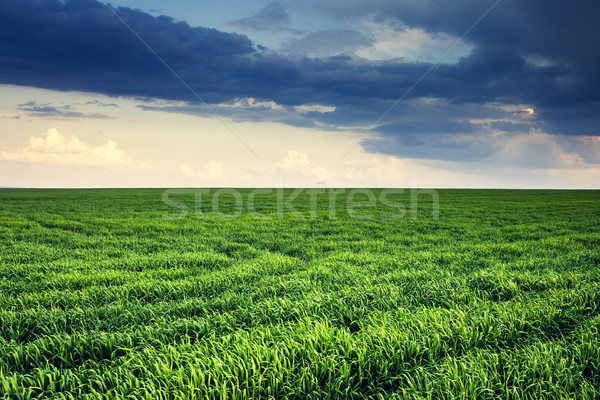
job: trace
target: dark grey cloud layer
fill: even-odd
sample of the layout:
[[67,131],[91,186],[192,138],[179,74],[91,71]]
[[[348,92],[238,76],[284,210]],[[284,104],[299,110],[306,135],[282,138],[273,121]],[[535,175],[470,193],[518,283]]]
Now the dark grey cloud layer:
[[[558,0],[504,0],[465,38],[475,46],[473,52],[455,64],[442,64],[433,69],[387,117],[375,131],[380,137],[364,144],[369,151],[399,154],[420,139],[425,147],[432,139],[427,134],[446,135],[472,133],[482,128],[464,121],[475,118],[512,118],[512,112],[502,111],[501,105],[526,104],[535,109],[535,116],[521,124],[487,125],[483,128],[514,130],[537,127],[559,135],[600,135],[600,47],[596,42],[600,35],[596,18],[600,13],[600,2],[588,0],[573,2]],[[336,105],[336,111],[331,113],[306,113],[291,123],[309,126],[297,120],[304,118],[339,126],[369,126],[432,66],[428,62],[370,61],[351,55],[312,58],[300,55],[304,46],[320,46],[318,32],[296,41],[296,55],[289,55],[265,50],[243,35],[188,25],[165,16],[155,17],[137,10],[119,8],[115,11],[179,74],[209,103],[224,103],[247,97],[291,107],[304,104]],[[112,95],[196,101],[189,91],[152,55],[104,5],[94,0],[0,0],[0,82],[60,90],[78,90]],[[460,37],[483,13],[492,2],[465,0],[400,1],[396,0],[342,0],[318,3],[322,10],[351,21],[367,18],[400,29],[419,27],[432,34],[443,33]],[[289,18],[281,5],[274,1],[255,16],[235,22],[259,29],[288,22]],[[369,45],[369,41],[358,31],[343,31],[337,36],[353,32],[355,45]],[[441,100],[431,103],[421,102],[421,97]]]
[[[178,99],[184,97],[185,91],[169,72],[128,30],[103,4],[92,0],[69,0],[63,3],[57,0],[34,1],[28,0],[20,1],[0,0],[0,82],[62,90],[80,90],[115,95],[143,96]],[[202,92],[218,93],[227,77],[220,78],[224,65],[239,64],[241,57],[255,53],[252,42],[245,36],[199,27],[191,27],[182,22],[176,22],[167,17],[153,17],[147,14],[126,8],[119,8],[119,15],[159,54],[176,70],[186,77],[197,87],[202,86]]]
[[[465,38],[476,47],[472,54],[455,65],[441,67],[435,77],[428,80],[443,97],[459,102],[497,101],[531,103],[550,131],[560,134],[597,134],[600,111],[600,73],[600,47],[596,44],[600,35],[600,26],[597,22],[600,14],[600,2],[589,0],[574,2],[558,0],[501,0],[485,18]],[[496,1],[448,0],[410,1],[382,0],[365,1],[361,0],[334,0],[317,4],[326,11],[347,20],[363,19],[367,14],[377,21],[403,29],[407,26],[421,28],[430,33],[445,33],[460,37]],[[453,78],[454,82],[442,82],[433,80],[438,77],[444,79]],[[544,60],[545,67],[535,65],[532,60]]]

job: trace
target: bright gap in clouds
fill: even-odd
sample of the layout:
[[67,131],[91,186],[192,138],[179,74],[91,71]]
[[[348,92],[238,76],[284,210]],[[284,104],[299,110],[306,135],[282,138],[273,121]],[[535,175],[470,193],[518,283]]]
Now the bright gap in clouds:
[[[373,60],[382,60],[401,59],[406,62],[419,62],[432,63],[438,61],[439,57],[447,51],[456,42],[457,38],[447,34],[431,34],[419,28],[406,27],[399,29],[367,21],[364,26],[368,36],[372,38],[372,46],[366,46],[355,52],[358,56]],[[447,64],[456,63],[462,57],[468,56],[473,49],[472,45],[462,40],[439,62]]]

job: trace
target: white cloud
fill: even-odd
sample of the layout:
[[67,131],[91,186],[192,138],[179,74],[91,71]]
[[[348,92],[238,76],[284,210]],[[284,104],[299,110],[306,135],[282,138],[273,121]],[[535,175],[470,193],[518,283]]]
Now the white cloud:
[[535,112],[534,108],[530,107],[528,107],[521,110],[520,111],[525,114],[531,116],[535,113]]
[[258,101],[251,97],[246,98],[242,98],[238,99],[230,103],[222,103],[215,105],[219,107],[230,108],[245,108],[265,110],[282,110],[285,108],[273,101]]
[[205,169],[205,174],[207,178],[212,179],[223,179],[225,176],[225,172],[223,163],[212,160],[206,164]]
[[358,162],[345,162],[345,178],[349,180],[361,180],[367,178],[373,181],[390,184],[402,182],[406,178],[405,174],[407,167],[406,162],[398,158],[391,156],[386,156],[382,157],[374,157],[364,161]]
[[529,133],[510,136],[502,138],[502,146],[495,157],[499,162],[530,166],[537,168],[586,168],[593,164],[600,163],[600,138],[596,137],[553,135],[533,129]]
[[533,170],[533,173],[537,179],[547,182],[548,181],[552,182],[555,187],[568,188],[592,188],[597,189],[600,181],[600,168],[596,167],[590,167],[588,168],[566,168]]
[[405,178],[404,171],[406,168],[405,163],[403,160],[393,157],[384,158],[376,157],[369,161],[369,164],[367,169],[370,175],[378,182],[398,182]]
[[303,178],[306,182],[311,184],[317,181],[326,181],[331,176],[325,168],[318,166],[313,166],[307,155],[307,154],[294,150],[289,150],[282,160],[275,163],[272,168],[273,172],[278,173],[297,178]]
[[554,137],[561,146],[569,151],[578,155],[588,164],[600,164],[600,136],[568,136],[563,135]]
[[326,113],[333,112],[337,109],[336,108],[335,106],[328,106],[316,104],[308,104],[304,105],[296,106],[294,108],[297,112],[304,113],[313,112]]
[[194,170],[188,163],[184,163],[180,168],[181,174],[188,177],[193,177],[206,179],[213,180],[220,180],[225,178],[225,172],[224,163],[213,160],[211,160],[205,164],[203,168],[199,170]]
[[[356,55],[369,59],[385,60],[394,59],[402,59],[410,61],[434,62],[455,43],[456,38],[443,33],[435,35],[429,33],[420,28],[412,28],[406,27],[402,30],[373,21],[365,21],[363,29],[369,32],[373,40],[373,45],[356,51]],[[472,46],[462,41],[440,62],[447,63],[457,62],[460,57],[470,54]]]
[[374,157],[365,153],[369,157],[354,161],[346,161],[342,164],[344,168],[344,173],[341,180],[335,183],[335,186],[348,187],[383,187],[400,188],[423,187],[465,187],[465,183],[474,187],[485,185],[487,178],[450,170],[454,163],[450,162],[436,162],[380,155]]
[[182,165],[180,169],[181,173],[185,176],[192,176],[195,174],[193,170],[189,165],[189,164],[186,163]]
[[4,160],[52,165],[67,166],[111,167],[124,168],[130,168],[146,170],[151,169],[148,164],[134,164],[133,156],[118,148],[117,143],[111,140],[102,145],[94,147],[83,143],[77,136],[64,137],[56,128],[51,128],[40,137],[30,137],[28,146],[18,151],[0,151],[0,158]]

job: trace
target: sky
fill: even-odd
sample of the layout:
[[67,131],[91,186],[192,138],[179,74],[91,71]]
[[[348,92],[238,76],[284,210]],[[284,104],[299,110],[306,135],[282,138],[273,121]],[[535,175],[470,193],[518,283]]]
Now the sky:
[[600,23],[600,2],[552,0],[289,0],[274,1],[202,0],[0,0],[0,187],[437,187],[496,188],[600,188]]

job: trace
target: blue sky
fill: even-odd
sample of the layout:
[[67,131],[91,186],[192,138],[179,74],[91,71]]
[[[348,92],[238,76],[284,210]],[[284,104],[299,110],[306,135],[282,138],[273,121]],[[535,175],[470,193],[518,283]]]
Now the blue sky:
[[562,1],[380,0],[325,1],[297,0],[263,2],[119,0],[106,3],[94,0],[0,0],[0,186],[39,187],[312,186],[378,186],[599,188],[600,179],[600,49],[595,43],[600,31],[595,19],[600,3],[590,1],[571,3]]

